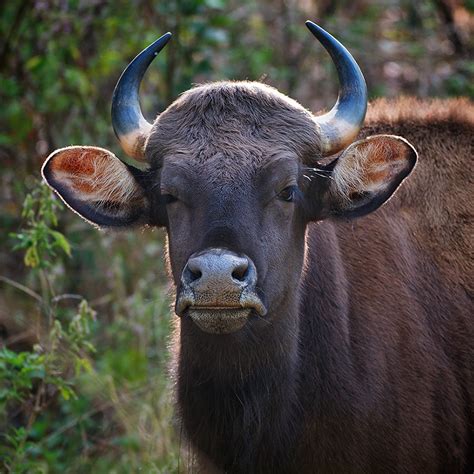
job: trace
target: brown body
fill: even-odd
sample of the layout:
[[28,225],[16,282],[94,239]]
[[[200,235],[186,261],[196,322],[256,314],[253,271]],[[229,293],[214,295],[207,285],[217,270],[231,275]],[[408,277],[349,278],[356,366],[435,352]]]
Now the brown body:
[[[358,220],[317,222],[307,227],[304,269],[300,283],[299,321],[281,333],[269,331],[261,341],[256,336],[250,363],[257,369],[253,381],[230,369],[228,346],[216,347],[199,362],[203,350],[198,346],[181,348],[178,375],[180,411],[192,443],[229,466],[231,472],[374,472],[383,468],[383,472],[468,472],[474,464],[474,317],[472,301],[472,176],[469,172],[473,152],[474,107],[466,101],[437,101],[429,104],[409,99],[394,102],[380,102],[369,108],[368,123],[360,135],[389,132],[406,137],[419,149],[419,164],[409,180],[383,208]],[[205,366],[205,374],[193,365]],[[180,351],[178,341],[173,349]]]
[[303,284],[302,327],[306,358],[303,383],[309,388],[312,376],[320,381],[306,400],[313,415],[305,428],[309,451],[316,454],[312,460],[327,458],[322,472],[369,472],[383,465],[385,472],[463,472],[474,465],[474,314],[472,302],[474,277],[472,248],[473,228],[473,185],[472,166],[474,130],[474,108],[465,101],[439,102],[430,105],[411,100],[376,104],[369,109],[368,124],[361,134],[392,133],[406,137],[419,151],[419,163],[409,179],[383,208],[372,214],[348,223],[325,222],[308,227],[306,271]]
[[141,115],[137,89],[146,67],[171,36],[166,34],[137,56],[122,75],[114,95],[112,110],[114,127],[125,151],[133,158],[133,166],[125,165],[109,151],[95,147],[70,147],[53,152],[42,168],[44,178],[71,208],[92,223],[110,228],[142,224],[167,227],[169,265],[176,292],[177,323],[172,346],[179,430],[188,439],[202,472],[263,473],[473,472],[474,466],[474,324],[472,300],[472,171],[474,106],[466,100],[425,103],[410,99],[372,105],[360,140],[354,141],[365,117],[367,92],[361,71],[345,48],[317,25],[307,22],[308,27],[334,58],[341,86],[338,101],[330,112],[316,117],[293,100],[264,84],[248,82],[210,83],[185,92],[150,124]]

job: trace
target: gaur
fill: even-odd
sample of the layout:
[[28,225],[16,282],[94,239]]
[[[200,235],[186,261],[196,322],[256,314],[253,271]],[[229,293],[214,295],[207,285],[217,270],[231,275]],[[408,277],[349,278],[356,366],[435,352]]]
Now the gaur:
[[43,165],[43,177],[73,211],[102,229],[147,225],[167,228],[167,258],[176,291],[176,322],[172,345],[178,422],[193,449],[200,472],[261,473],[473,472],[474,466],[474,312],[472,306],[472,165],[474,108],[468,100],[422,102],[411,99],[371,104],[365,124],[367,93],[364,77],[350,53],[332,36],[310,21],[306,26],[329,52],[337,69],[341,89],[336,105],[324,115],[316,115],[272,87],[256,82],[218,82],[195,87],[180,96],[150,124],[143,117],[139,103],[139,85],[148,66],[170,38],[169,32],[139,54],[124,71],[115,89],[112,106],[112,125],[128,158],[125,162],[102,147],[74,146],[54,151]]

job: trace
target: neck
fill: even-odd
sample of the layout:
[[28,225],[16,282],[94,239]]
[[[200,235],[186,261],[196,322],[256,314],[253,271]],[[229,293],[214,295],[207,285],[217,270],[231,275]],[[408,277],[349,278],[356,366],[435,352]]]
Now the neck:
[[[180,331],[180,348],[178,358],[177,386],[179,410],[184,428],[191,443],[223,469],[239,472],[253,472],[259,464],[270,468],[271,459],[279,459],[275,469],[280,470],[285,461],[280,453],[290,452],[289,444],[294,442],[298,417],[296,412],[297,400],[296,392],[299,361],[297,348],[299,321],[295,311],[288,311],[283,315],[268,315],[268,322],[252,321],[238,333],[229,335],[209,335],[202,332],[186,319],[182,320]],[[278,452],[278,456],[270,454]]]
[[[354,389],[358,383],[352,371],[349,316],[349,295],[337,237],[332,224],[319,227],[312,226],[307,236],[308,246],[319,251],[306,253],[304,269],[301,278],[301,294],[283,295],[282,300],[288,302],[279,314],[270,314],[267,319],[273,322],[246,326],[234,335],[215,336],[203,333],[189,320],[183,319],[176,333],[177,337],[177,398],[183,427],[193,447],[217,464],[220,469],[235,472],[301,472],[301,450],[309,450],[315,462],[327,462],[328,469],[340,454],[341,444],[336,441],[344,438],[342,445],[350,445],[350,429],[345,430],[352,422],[355,430],[358,422],[353,415],[353,407],[359,403]],[[329,421],[340,418],[342,412],[344,423],[335,425]],[[308,445],[303,443],[304,438],[314,440]],[[307,422],[318,418],[318,423]],[[305,291],[310,287],[318,291]]]

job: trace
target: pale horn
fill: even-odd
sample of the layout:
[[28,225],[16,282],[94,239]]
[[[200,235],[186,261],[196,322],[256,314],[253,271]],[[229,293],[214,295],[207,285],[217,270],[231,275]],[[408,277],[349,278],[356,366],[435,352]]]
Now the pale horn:
[[162,36],[136,56],[127,67],[122,74],[118,81],[113,94],[111,111],[112,119],[112,124],[116,135],[125,153],[132,158],[131,164],[141,167],[145,166],[144,153],[144,145],[153,125],[147,121],[142,114],[139,99],[139,90],[141,81],[145,72],[150,64],[167,43],[172,35],[168,32]]
[[307,21],[306,25],[311,32],[329,53],[336,67],[340,85],[338,98],[336,103],[330,111],[320,116],[315,116],[314,119],[319,128],[321,136],[321,150],[324,157],[337,153],[351,143],[357,135],[363,123],[367,107],[367,89],[364,77],[358,65],[352,56],[341,43],[323,29],[311,21]]

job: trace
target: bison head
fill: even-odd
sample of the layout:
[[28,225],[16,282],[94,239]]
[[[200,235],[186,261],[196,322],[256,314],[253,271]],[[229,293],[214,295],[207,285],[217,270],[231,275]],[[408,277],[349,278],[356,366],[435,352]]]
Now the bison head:
[[[199,86],[184,93],[150,124],[143,118],[138,101],[139,86],[146,68],[171,37],[169,32],[137,56],[125,70],[118,83],[113,97],[112,114],[114,129],[125,151],[132,159],[124,163],[107,150],[95,147],[69,147],[54,152],[43,165],[43,177],[71,208],[88,221],[102,227],[121,227],[140,224],[167,227],[170,269],[177,288],[176,313],[182,317],[181,327],[195,332],[244,334],[253,329],[271,326],[297,307],[298,283],[303,265],[305,228],[309,221],[360,216],[374,210],[387,200],[415,165],[415,150],[403,138],[381,135],[352,143],[366,117],[367,93],[363,75],[349,52],[333,37],[313,23],[307,22],[309,29],[328,51],[337,67],[340,84],[339,100],[330,112],[317,117],[296,102],[271,87],[256,82],[222,82]],[[342,154],[328,163],[321,160],[342,150]]]

